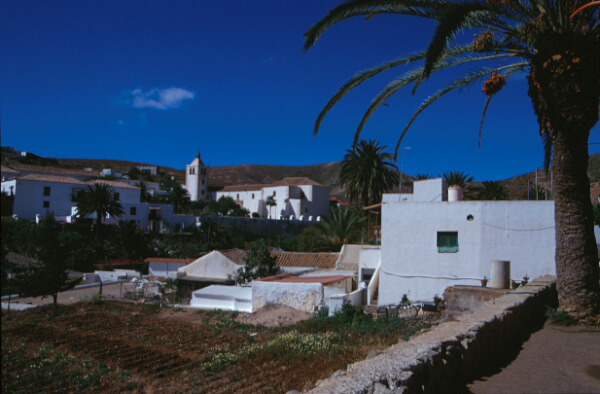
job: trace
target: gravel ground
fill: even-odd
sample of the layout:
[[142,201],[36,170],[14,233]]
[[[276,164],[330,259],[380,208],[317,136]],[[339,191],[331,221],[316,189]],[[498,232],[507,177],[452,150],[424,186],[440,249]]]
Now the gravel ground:
[[498,374],[474,382],[467,387],[475,394],[484,393],[600,393],[600,327],[572,326],[566,327],[547,324],[543,329],[533,334],[523,347],[518,357]]

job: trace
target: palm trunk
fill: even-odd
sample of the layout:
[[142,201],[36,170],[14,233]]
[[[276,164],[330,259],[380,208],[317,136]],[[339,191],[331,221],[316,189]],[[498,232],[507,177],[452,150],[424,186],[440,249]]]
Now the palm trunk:
[[598,107],[600,103],[600,46],[591,34],[586,35],[566,32],[547,37],[532,62],[532,69],[529,79],[529,90],[542,132],[551,135],[554,148],[553,160],[556,240],[556,270],[560,309],[579,319],[596,320],[600,311],[600,297],[598,253],[593,226],[593,214],[587,170],[588,162],[588,139],[590,131],[598,120]]

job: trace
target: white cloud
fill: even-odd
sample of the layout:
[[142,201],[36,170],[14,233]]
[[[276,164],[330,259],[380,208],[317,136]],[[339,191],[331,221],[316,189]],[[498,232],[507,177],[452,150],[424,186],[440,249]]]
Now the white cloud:
[[161,110],[180,108],[185,100],[191,100],[195,98],[195,93],[182,88],[172,87],[170,88],[162,89],[156,88],[145,91],[138,89],[131,90],[126,92],[129,99],[128,102],[135,108],[151,108]]

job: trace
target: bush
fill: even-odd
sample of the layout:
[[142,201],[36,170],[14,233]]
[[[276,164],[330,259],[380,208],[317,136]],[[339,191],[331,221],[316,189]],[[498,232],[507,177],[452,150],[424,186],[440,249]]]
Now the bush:
[[568,313],[563,311],[559,311],[556,309],[546,305],[546,316],[552,324],[566,326],[578,324],[578,320],[569,315]]

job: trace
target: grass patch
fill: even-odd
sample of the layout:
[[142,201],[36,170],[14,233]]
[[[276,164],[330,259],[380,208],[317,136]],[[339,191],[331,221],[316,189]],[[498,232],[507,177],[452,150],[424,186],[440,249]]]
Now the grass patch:
[[546,310],[545,314],[552,324],[566,326],[574,325],[578,324],[578,320],[574,318],[564,311],[559,311],[556,309],[546,305]]

